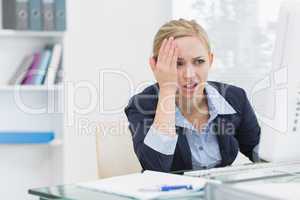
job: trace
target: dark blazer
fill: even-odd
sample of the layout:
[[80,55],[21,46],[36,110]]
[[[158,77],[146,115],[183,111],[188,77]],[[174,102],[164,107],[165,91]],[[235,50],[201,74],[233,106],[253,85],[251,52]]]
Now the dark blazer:
[[[132,134],[133,143],[135,152],[144,170],[150,170],[168,172],[182,170],[192,170],[191,151],[186,136],[184,135],[182,127],[176,126],[176,132],[178,135],[178,139],[174,155],[166,155],[158,152],[144,144],[144,139],[154,120],[158,98],[159,87],[157,82],[156,84],[149,86],[140,93],[133,96],[124,110],[129,122],[129,128]],[[217,82],[208,82],[211,86],[215,87],[218,91],[235,110],[236,114],[218,115],[213,122],[213,130],[217,137],[218,142],[222,159],[221,163],[218,167],[226,166],[232,164],[236,157],[239,150],[246,156],[253,161],[252,151],[259,142],[260,134],[260,127],[258,123],[254,112],[247,98],[245,91],[239,87]]]

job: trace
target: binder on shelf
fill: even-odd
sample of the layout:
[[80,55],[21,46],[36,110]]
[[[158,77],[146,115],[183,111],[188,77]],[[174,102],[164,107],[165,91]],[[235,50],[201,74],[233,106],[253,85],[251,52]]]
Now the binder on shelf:
[[3,28],[6,29],[26,30],[29,28],[29,14],[28,12],[29,8],[28,4],[28,0],[3,0],[2,5],[2,18]]
[[62,55],[62,45],[60,44],[55,44],[53,48],[52,56],[50,61],[49,65],[45,79],[44,84],[54,84],[55,82],[56,75],[58,72]]
[[8,84],[11,85],[17,85],[21,84],[24,79],[26,75],[27,70],[31,65],[33,61],[34,57],[33,55],[25,56],[21,63],[19,67],[15,72],[11,79],[9,80]]
[[43,16],[43,29],[48,31],[55,30],[55,21],[54,4],[54,0],[42,0],[43,6],[42,12]]
[[55,29],[58,31],[65,31],[66,29],[66,9],[65,0],[56,0],[55,3]]
[[12,132],[0,132],[0,144],[35,144],[48,143],[54,140],[55,139],[55,135],[54,132],[29,132],[24,131],[16,132],[18,131],[14,131]]
[[41,31],[42,29],[42,17],[41,13],[42,9],[42,4],[41,0],[29,0],[29,5],[30,25],[29,24],[30,30]]

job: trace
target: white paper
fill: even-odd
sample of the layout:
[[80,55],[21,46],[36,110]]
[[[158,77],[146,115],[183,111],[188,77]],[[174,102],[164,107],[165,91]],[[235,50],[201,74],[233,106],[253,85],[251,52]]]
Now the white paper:
[[[141,199],[149,199],[158,198],[181,195],[185,193],[187,195],[192,193],[199,192],[199,190],[204,188],[206,181],[205,179],[197,177],[190,177],[159,172],[150,171],[146,171],[143,173],[138,173],[121,176],[104,179],[97,181],[85,183],[77,184],[82,187],[99,190],[100,191]],[[163,185],[192,185],[194,189],[192,190],[181,190],[164,192],[150,191],[142,191],[142,189],[152,188],[157,186],[161,186]]]

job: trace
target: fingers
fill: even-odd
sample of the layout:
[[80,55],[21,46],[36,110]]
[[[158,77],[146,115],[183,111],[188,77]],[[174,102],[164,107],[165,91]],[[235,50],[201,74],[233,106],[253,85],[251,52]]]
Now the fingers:
[[174,40],[174,39],[175,38],[171,37],[167,39],[164,39],[162,45],[161,45],[158,57],[158,62],[167,63],[165,64],[170,64],[171,59],[170,56],[170,55],[174,54],[173,53],[174,44],[173,46]]
[[158,62],[162,62],[164,53],[165,46],[168,40],[165,38],[162,43],[159,51],[158,57],[157,61],[158,59]]
[[175,51],[176,45],[174,41],[172,41],[169,49],[168,54],[166,58],[166,63],[170,66],[171,65],[173,56]]
[[174,69],[177,69],[177,65],[178,55],[178,51],[179,51],[177,47],[175,46],[173,55],[172,56],[170,67]]
[[173,42],[174,38],[173,40],[173,37],[169,37],[171,38],[168,38],[168,40],[166,44],[164,49],[164,53],[165,59],[167,59],[169,54],[169,52],[171,49]]

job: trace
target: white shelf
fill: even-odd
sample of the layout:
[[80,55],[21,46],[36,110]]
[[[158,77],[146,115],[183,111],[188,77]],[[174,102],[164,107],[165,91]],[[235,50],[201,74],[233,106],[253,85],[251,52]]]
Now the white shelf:
[[59,90],[63,90],[63,85],[30,85],[8,85],[4,86],[0,86],[0,92],[6,92],[27,91],[48,91]]
[[34,144],[0,144],[0,146],[25,146],[33,145],[36,146],[43,146],[58,147],[63,146],[63,140],[59,139],[56,139],[48,143]]
[[53,31],[24,31],[12,30],[8,30],[0,29],[0,37],[18,37],[23,38],[21,37],[30,38],[60,38],[64,37],[65,32]]
[[[9,80],[20,66],[24,57],[42,50],[48,45],[61,44],[64,48],[64,41],[66,37],[66,31],[42,31],[22,30],[4,29],[2,26],[2,0],[0,0],[0,96],[1,100],[0,107],[1,112],[0,117],[0,121],[3,122],[0,126],[0,130],[28,130],[34,132],[49,130],[55,133],[54,139],[46,143],[0,144],[0,157],[2,162],[0,168],[0,185],[7,184],[16,186],[10,188],[3,194],[1,199],[9,199],[10,196],[14,199],[31,199],[27,195],[27,191],[30,185],[42,186],[63,184],[65,178],[64,163],[64,142],[65,129],[64,120],[65,116],[64,109],[64,83],[53,85],[8,85]],[[63,69],[64,67],[64,59],[62,58],[61,63]],[[17,166],[15,163],[16,159],[21,162]],[[21,179],[26,181],[18,181]]]

